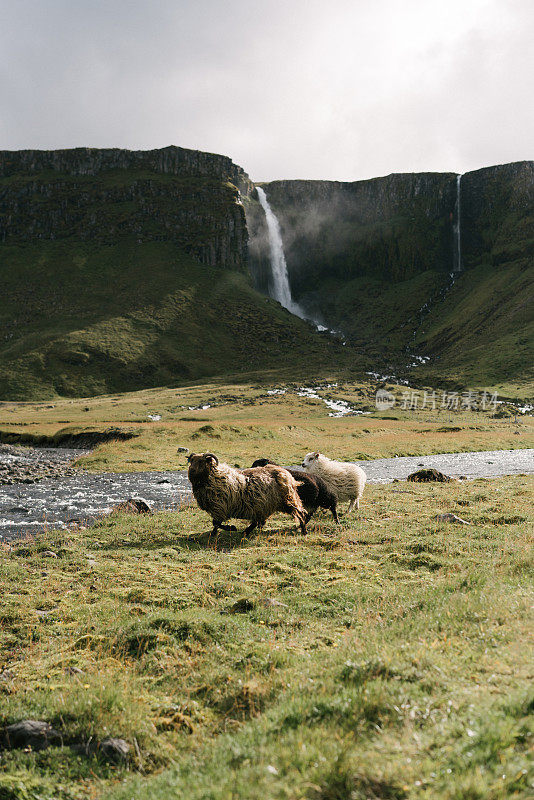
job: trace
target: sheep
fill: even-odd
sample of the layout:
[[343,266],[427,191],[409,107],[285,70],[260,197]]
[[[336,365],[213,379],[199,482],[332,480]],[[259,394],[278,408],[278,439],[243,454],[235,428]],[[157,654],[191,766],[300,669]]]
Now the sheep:
[[[308,522],[319,507],[332,511],[335,522],[339,524],[337,512],[337,497],[328,487],[322,478],[314,475],[312,476],[301,470],[292,468],[286,468],[299,484],[297,490],[302,503],[307,511],[307,516],[306,523]],[[268,459],[262,458],[253,461],[252,468],[276,463]]]
[[283,468],[272,465],[252,469],[238,470],[220,461],[214,454],[209,452],[188,455],[189,468],[188,477],[192,485],[193,494],[200,508],[212,516],[214,534],[220,528],[227,530],[237,530],[234,526],[223,525],[223,522],[231,518],[250,520],[250,524],[243,533],[248,534],[257,527],[263,527],[267,518],[276,512],[288,513],[299,523],[302,533],[306,534],[306,514],[297,492],[297,484],[293,477]]
[[339,502],[349,500],[348,513],[355,508],[359,509],[359,501],[363,493],[366,481],[366,475],[362,468],[355,464],[335,461],[318,452],[306,454],[302,464],[303,469],[315,476],[320,476],[325,482],[330,490],[335,493]]

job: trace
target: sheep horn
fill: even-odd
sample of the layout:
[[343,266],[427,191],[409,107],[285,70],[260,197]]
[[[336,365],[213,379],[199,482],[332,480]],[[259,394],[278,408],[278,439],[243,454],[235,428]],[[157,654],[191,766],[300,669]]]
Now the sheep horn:
[[204,454],[204,459],[207,460],[213,460],[217,466],[219,463],[219,461],[216,455],[210,452],[208,452]]

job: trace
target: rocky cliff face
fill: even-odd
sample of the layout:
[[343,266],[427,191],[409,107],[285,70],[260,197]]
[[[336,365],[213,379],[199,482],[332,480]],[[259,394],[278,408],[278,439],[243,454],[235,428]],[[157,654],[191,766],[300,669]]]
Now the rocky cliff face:
[[[291,284],[296,297],[319,290],[324,280],[349,281],[361,275],[368,275],[392,281],[402,280],[429,269],[447,271],[453,253],[453,236],[452,225],[455,202],[455,176],[451,174],[403,174],[353,183],[314,181],[277,181],[264,185],[268,198],[281,224]],[[257,235],[252,243],[251,254],[257,268]]]
[[74,176],[95,176],[102,173],[118,170],[138,170],[181,177],[202,178],[216,178],[233,183],[241,193],[246,195],[253,191],[253,185],[244,170],[235,164],[226,156],[187,149],[174,146],[148,151],[133,151],[115,148],[98,149],[94,148],[78,148],[48,151],[31,150],[11,151],[0,151],[0,177],[35,175],[52,171]]
[[241,197],[246,197],[254,189],[245,172],[227,157],[172,147],[151,151],[130,151],[115,149],[76,149],[72,150],[0,152],[0,242],[11,244],[50,240],[76,239],[101,244],[113,244],[121,237],[134,237],[139,243],[152,241],[172,242],[205,265],[247,270],[247,229]]
[[534,161],[524,161],[481,169],[463,175],[461,183],[462,215],[462,248],[464,268],[471,268],[484,263],[495,266],[522,258],[526,259],[534,257]]
[[[449,173],[424,173],[420,174],[401,174],[352,183],[320,181],[277,181],[263,185],[281,225],[291,285],[297,300],[308,293],[319,290],[325,281],[346,281],[365,276],[399,283],[427,271],[448,274],[454,267],[454,225],[456,221],[456,175]],[[534,161],[492,167],[464,174],[461,181],[461,219],[462,267],[467,269],[485,261],[494,264],[511,260],[521,255],[532,255],[534,211]],[[246,215],[250,218],[252,267],[259,285],[264,286],[264,273],[268,266],[266,256],[264,224],[258,209],[252,208]]]
[[[527,311],[532,291],[534,256],[534,162],[519,162],[470,172],[461,177],[461,273],[450,277],[456,266],[457,175],[448,173],[403,174],[353,183],[317,181],[278,181],[262,185],[280,222],[293,297],[315,319],[341,332],[379,363],[404,366],[412,360],[407,353],[430,354],[435,377],[446,373],[479,383],[485,379],[497,384],[510,364],[510,374],[520,375],[528,362],[531,322]],[[250,232],[250,262],[257,288],[266,293],[269,259],[264,219],[252,197],[246,205]]]

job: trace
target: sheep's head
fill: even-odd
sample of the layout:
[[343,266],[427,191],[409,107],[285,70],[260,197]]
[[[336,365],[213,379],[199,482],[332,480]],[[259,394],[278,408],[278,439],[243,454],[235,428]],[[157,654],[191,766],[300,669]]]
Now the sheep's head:
[[275,464],[275,462],[274,462],[269,459],[265,458],[262,458],[255,460],[252,465],[252,468],[258,467],[262,467],[271,464]]
[[217,466],[219,462],[217,457],[212,453],[209,452],[197,454],[193,453],[188,456],[187,460],[189,464],[188,477],[191,483],[201,483],[207,480],[211,471]]
[[320,453],[318,452],[307,453],[302,462],[302,467],[305,469],[310,469],[315,461],[319,458]]

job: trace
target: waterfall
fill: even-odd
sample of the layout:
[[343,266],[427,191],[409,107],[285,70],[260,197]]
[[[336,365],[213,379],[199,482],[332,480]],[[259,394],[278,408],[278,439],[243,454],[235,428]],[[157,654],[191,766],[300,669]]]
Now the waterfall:
[[454,272],[460,272],[462,267],[461,256],[461,179],[462,175],[457,175],[456,184],[457,191],[456,192],[456,205],[455,209],[456,221],[453,227],[455,240]]
[[270,253],[271,270],[270,291],[271,296],[290,312],[301,318],[306,320],[306,315],[302,308],[292,300],[286,261],[284,254],[280,226],[277,218],[271,209],[264,190],[257,185],[258,198],[266,216]]

